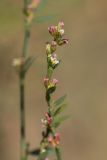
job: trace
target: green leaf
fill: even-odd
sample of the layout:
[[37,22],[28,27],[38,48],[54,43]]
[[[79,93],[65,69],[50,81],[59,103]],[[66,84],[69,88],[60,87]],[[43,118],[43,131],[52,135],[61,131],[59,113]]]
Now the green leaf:
[[64,121],[70,118],[72,116],[68,115],[64,115],[66,116],[59,116],[61,117],[57,116],[55,117],[52,124],[52,127],[56,128]]
[[64,102],[67,95],[63,95],[65,96],[62,96],[54,102],[54,106],[58,106],[62,104]]
[[64,110],[67,105],[65,104],[63,104],[57,108],[54,112],[53,116],[57,116],[59,114],[64,111]]
[[36,156],[38,156],[40,153],[40,149],[38,149],[40,148],[29,151],[29,155]]
[[54,148],[49,147],[47,151],[48,152],[48,156],[49,155],[54,153]]
[[26,60],[24,65],[23,68],[23,73],[27,72],[30,67],[33,63],[37,57],[36,56],[34,57],[30,57],[26,59],[28,60]]
[[44,152],[40,154],[39,155],[38,160],[43,160],[47,157],[48,153],[46,150],[45,152]]
[[43,160],[49,155],[54,153],[54,149],[53,148],[49,148],[44,152],[42,152],[39,156],[38,160]]
[[34,19],[33,21],[37,23],[40,23],[52,20],[54,17],[55,19],[55,15],[45,15],[43,16],[39,16],[35,18]]
[[36,10],[38,12],[39,10],[39,12],[44,9],[44,8],[46,4],[47,0],[41,0],[41,1]]
[[61,152],[59,147],[57,147],[59,146],[55,147],[55,152],[59,160],[61,159]]

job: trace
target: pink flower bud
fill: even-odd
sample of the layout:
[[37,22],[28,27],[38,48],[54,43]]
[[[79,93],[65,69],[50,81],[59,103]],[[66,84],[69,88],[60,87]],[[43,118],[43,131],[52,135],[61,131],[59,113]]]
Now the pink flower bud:
[[52,41],[51,44],[52,46],[56,46],[57,45],[56,41]]
[[52,81],[54,84],[55,86],[58,82],[58,80],[57,79],[53,79]]
[[49,78],[45,77],[44,80],[44,85],[47,86],[49,81]]
[[51,124],[52,122],[52,117],[50,116],[49,115],[46,111],[45,116],[48,122],[48,124]]
[[[57,42],[56,41],[52,41],[51,44],[51,53],[55,52],[57,46]],[[55,32],[55,34],[56,34],[56,33]]]
[[27,7],[29,11],[32,11],[32,4],[29,4]]
[[29,3],[27,8],[30,10],[31,10],[37,7],[40,2],[40,0],[32,0],[32,1],[30,4]]
[[53,56],[51,57],[56,59],[57,58],[57,54],[55,53],[54,53],[51,55]]
[[48,138],[49,143],[52,143],[53,139],[52,135],[51,137],[50,135]]
[[39,5],[40,1],[41,0],[32,0],[32,5],[31,3],[33,9],[34,8],[35,8]]
[[49,115],[47,111],[45,114],[46,119],[50,118],[49,117]]
[[62,21],[57,24],[62,28],[63,26],[64,28],[64,22]]
[[48,142],[55,147],[57,145],[60,143],[60,134],[58,133],[57,132],[53,138],[51,135],[48,137]]
[[55,26],[52,26],[48,27],[48,30],[51,35],[54,36],[56,32],[57,31]]
[[40,2],[40,0],[32,0],[35,2],[33,3],[39,4]]
[[60,140],[60,133],[56,133],[55,136],[56,141],[59,142]]

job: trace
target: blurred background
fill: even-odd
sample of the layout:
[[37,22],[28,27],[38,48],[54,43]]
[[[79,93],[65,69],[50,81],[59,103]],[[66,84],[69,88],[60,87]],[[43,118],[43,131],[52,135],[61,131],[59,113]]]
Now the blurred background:
[[[46,72],[45,42],[50,40],[51,36],[48,34],[47,27],[51,25],[56,25],[61,20],[63,20],[65,24],[66,37],[69,37],[69,44],[58,49],[57,52],[62,60],[61,65],[55,70],[54,77],[59,79],[59,84],[54,96],[56,98],[66,93],[67,97],[68,106],[66,113],[72,115],[72,118],[64,123],[59,129],[61,133],[61,143],[63,158],[63,160],[107,160],[107,90],[107,24],[107,2],[103,0],[47,0],[44,8],[37,12],[35,16],[53,15],[51,20],[41,23],[41,20],[37,22],[32,26],[32,30],[30,42],[30,55],[39,55],[35,63],[30,69],[26,78],[26,123],[27,141],[31,143],[31,148],[38,146],[41,139],[41,133],[42,129],[41,120],[46,110],[45,91],[43,84],[43,78]],[[12,66],[12,62],[13,58],[20,57],[22,51],[23,39],[23,18],[22,11],[23,5],[22,0],[1,0],[0,3],[0,160],[19,160],[19,131],[20,123],[19,102],[19,84],[18,77]],[[33,160],[35,158],[30,157],[29,160]]]

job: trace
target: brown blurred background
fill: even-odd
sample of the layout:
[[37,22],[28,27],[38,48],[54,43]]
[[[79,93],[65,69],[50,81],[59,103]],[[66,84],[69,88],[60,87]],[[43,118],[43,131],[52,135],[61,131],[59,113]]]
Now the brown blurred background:
[[[32,28],[32,33],[30,43],[30,54],[39,55],[35,63],[29,71],[26,78],[26,125],[27,139],[30,143],[32,148],[39,145],[41,137],[41,132],[42,128],[40,119],[42,118],[46,108],[44,93],[43,78],[46,72],[45,42],[51,39],[46,28],[51,24],[56,25],[62,19],[65,23],[66,37],[69,37],[69,46],[60,47],[57,52],[62,60],[62,62],[55,72],[54,77],[59,79],[59,84],[56,92],[54,96],[56,98],[66,93],[68,95],[67,99],[68,105],[66,112],[71,114],[72,118],[64,123],[60,128],[61,136],[61,143],[63,155],[63,160],[107,160],[107,154],[107,100],[107,50],[107,1],[103,0],[48,0],[44,9],[36,14],[36,16],[40,15],[51,14],[56,16],[52,20],[42,23],[35,23]],[[18,77],[12,67],[12,59],[21,55],[23,40],[23,31],[22,0],[1,0],[0,3],[0,160],[19,160],[19,120],[20,116],[19,111],[19,92]],[[34,160],[31,156],[29,160]]]

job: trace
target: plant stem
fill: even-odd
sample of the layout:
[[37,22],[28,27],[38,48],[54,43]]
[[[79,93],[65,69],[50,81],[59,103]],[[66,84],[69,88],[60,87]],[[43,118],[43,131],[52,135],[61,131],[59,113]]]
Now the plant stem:
[[28,3],[28,0],[24,0],[24,8],[26,8]]
[[[25,29],[24,34],[24,40],[23,49],[22,53],[23,53],[22,55],[25,59],[28,55],[28,51],[29,41],[30,35],[31,21],[28,25],[27,20],[25,17],[24,22],[24,31]],[[30,1],[31,0],[24,0],[24,12],[27,12],[27,8]]]
[[21,118],[20,125],[20,145],[21,149],[20,147],[21,151],[20,156],[20,160],[27,160],[26,149],[26,142],[25,135],[26,137],[25,132],[25,104],[24,99],[25,101],[25,97],[24,93],[25,95],[24,88],[24,81],[25,77],[22,75],[20,75],[20,117],[21,115],[20,120]]
[[55,149],[57,160],[62,160],[59,148],[57,147],[55,147]]
[[[62,160],[60,151],[57,145],[55,148],[55,151],[57,160]],[[50,111],[51,105],[51,95],[48,96],[50,96],[50,100],[48,102],[47,100],[48,109],[48,113],[51,115],[49,116],[53,116],[51,114],[51,109]],[[50,69],[51,68],[47,67],[47,74],[50,80],[51,80],[52,74],[53,73],[52,71],[50,76]],[[54,137],[55,135],[55,134],[52,128],[51,127],[51,132],[53,135]]]
[[[20,125],[20,160],[27,160],[27,148],[26,139],[25,124],[25,74],[22,72],[20,72],[19,79],[20,81],[20,85],[19,83],[20,87],[20,120],[21,118]],[[25,60],[28,56],[28,48],[29,44],[30,32],[30,25],[28,25],[26,20],[25,19],[24,39],[22,54],[22,56]],[[25,11],[27,9],[28,1],[29,0],[24,0],[24,7]]]
[[[25,24],[25,31],[24,38],[23,51],[23,56],[25,59],[28,55],[28,45],[29,47],[28,43],[29,45],[30,32],[30,25]],[[26,22],[25,21],[25,23],[26,23]]]

